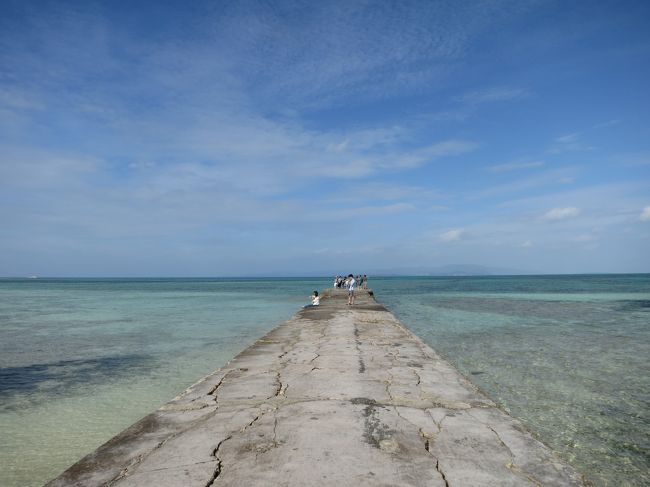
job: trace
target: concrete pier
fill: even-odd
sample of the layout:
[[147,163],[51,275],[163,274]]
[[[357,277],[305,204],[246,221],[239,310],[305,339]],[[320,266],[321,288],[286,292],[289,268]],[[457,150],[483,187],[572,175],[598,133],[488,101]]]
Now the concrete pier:
[[199,486],[443,486],[587,486],[581,475],[559,459],[547,447],[532,437],[518,421],[506,414],[373,299],[371,294],[361,290],[354,306],[346,305],[346,292],[324,291],[320,307],[304,309],[251,346],[222,368],[201,380],[181,395],[121,433],[46,485],[53,486]]

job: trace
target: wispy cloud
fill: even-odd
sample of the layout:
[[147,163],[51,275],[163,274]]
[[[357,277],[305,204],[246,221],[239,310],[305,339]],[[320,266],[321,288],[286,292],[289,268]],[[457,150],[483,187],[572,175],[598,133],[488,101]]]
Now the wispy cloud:
[[621,124],[621,120],[615,119],[613,119],[608,121],[599,123],[594,125],[593,128],[597,129],[606,128],[607,128]]
[[545,161],[530,161],[528,162],[516,162],[506,163],[490,166],[487,168],[492,172],[506,172],[534,168],[541,167],[545,165]]
[[457,98],[458,101],[470,105],[477,105],[487,103],[500,102],[520,99],[530,95],[527,91],[521,88],[504,88],[506,87],[496,88],[493,87],[471,92]]
[[350,218],[354,218],[371,216],[388,215],[416,210],[413,205],[405,203],[396,203],[396,204],[377,206],[369,206],[354,208],[346,208],[327,212],[323,214],[323,217],[336,220]]
[[557,186],[551,191],[510,200],[497,205],[504,212],[521,214],[524,222],[529,224],[532,218],[540,218],[554,209],[577,208],[581,210],[579,219],[574,220],[573,225],[586,225],[580,230],[586,232],[596,226],[630,223],[639,218],[639,208],[643,208],[648,199],[644,197],[650,189],[650,183],[643,181],[634,182],[614,183],[576,187],[572,186],[568,188]]
[[592,234],[580,234],[573,237],[570,237],[569,240],[573,242],[580,243],[588,243],[597,240],[596,236]]
[[456,229],[451,229],[439,235],[439,241],[446,243],[457,241],[466,236],[467,232],[464,229],[458,228]]
[[[241,19],[241,24],[251,26],[235,38],[231,50],[246,68],[254,71],[258,80],[255,87],[261,99],[281,98],[293,105],[306,106],[338,105],[343,101],[360,100],[421,91],[447,77],[455,68],[456,61],[463,56],[471,40],[488,25],[519,15],[521,11],[501,2],[464,5],[465,15],[458,17],[455,4],[444,2],[431,2],[414,8],[406,4],[372,4],[341,2],[326,2],[301,15],[273,8],[260,8],[252,19],[250,9],[229,8],[228,22]],[[508,97],[505,91],[494,90],[490,93],[476,94],[477,99]],[[328,18],[326,29],[317,21]]]
[[0,161],[0,187],[22,190],[46,190],[50,189],[69,190],[86,186],[101,171],[107,167],[103,161],[96,157],[76,154],[71,151],[56,152],[18,147],[5,146]]
[[580,137],[580,133],[575,132],[577,133],[572,133],[557,137],[554,141],[558,142],[562,144],[569,144],[574,143],[578,141]]
[[640,153],[624,154],[620,154],[613,157],[614,163],[621,163],[628,167],[639,167],[650,166],[650,152],[638,152]]
[[426,147],[403,153],[397,153],[385,158],[383,164],[385,167],[396,168],[414,168],[437,160],[445,157],[458,155],[473,151],[477,146],[475,142],[460,140],[449,140],[430,145]]
[[494,184],[487,186],[483,185],[481,189],[467,194],[467,199],[475,199],[493,197],[504,197],[510,194],[533,190],[539,190],[545,188],[556,188],[558,183],[565,184],[573,180],[579,168],[568,166],[563,168],[543,171],[503,183],[499,184]]
[[556,181],[560,184],[566,185],[574,183],[577,180],[575,179],[577,178],[573,177],[563,176],[565,177],[561,177]]
[[380,181],[351,181],[347,184],[342,184],[340,188],[336,191],[328,193],[328,198],[339,203],[351,203],[381,201],[398,201],[420,202],[430,206],[430,201],[437,201],[444,197],[444,193],[434,187],[412,184],[402,184],[398,182]]
[[597,147],[591,144],[582,132],[576,132],[570,133],[555,138],[547,153],[556,155],[568,152],[574,152],[593,151],[597,149]]
[[566,207],[564,208],[554,208],[545,213],[542,217],[543,220],[552,221],[556,221],[569,219],[574,218],[580,215],[581,211],[579,208],[573,207]]
[[643,221],[650,221],[650,206],[645,206],[647,207],[644,207],[639,217],[640,220]]

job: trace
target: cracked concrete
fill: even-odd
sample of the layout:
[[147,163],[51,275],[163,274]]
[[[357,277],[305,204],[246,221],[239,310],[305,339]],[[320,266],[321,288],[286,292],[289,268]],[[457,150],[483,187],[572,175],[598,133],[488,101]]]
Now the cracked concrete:
[[588,482],[524,429],[518,421],[506,414],[373,299],[372,294],[361,291],[354,306],[346,306],[346,293],[332,290],[323,292],[320,307],[304,309],[249,347],[223,368],[214,372],[65,471],[47,486],[188,487],[276,485],[281,486],[327,485],[338,486],[389,485],[412,486],[586,486]]

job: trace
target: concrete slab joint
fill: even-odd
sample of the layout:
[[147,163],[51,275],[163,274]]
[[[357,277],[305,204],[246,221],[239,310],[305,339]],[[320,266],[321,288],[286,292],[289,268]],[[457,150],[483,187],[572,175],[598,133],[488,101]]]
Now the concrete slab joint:
[[60,486],[195,486],[199,487],[272,485],[279,486],[331,485],[336,486],[392,485],[407,486],[583,486],[589,483],[528,432],[406,328],[368,293],[361,291],[354,306],[348,306],[344,291],[330,290],[322,293],[321,306],[302,310],[263,337],[221,369],[202,379],[177,397],[78,462],[46,486]]

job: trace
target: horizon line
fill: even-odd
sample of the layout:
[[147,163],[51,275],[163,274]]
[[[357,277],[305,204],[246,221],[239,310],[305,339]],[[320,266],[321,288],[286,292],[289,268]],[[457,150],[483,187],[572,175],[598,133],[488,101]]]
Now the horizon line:
[[[30,276],[0,276],[0,279],[9,280],[9,279],[24,280],[55,279],[299,279],[303,278],[316,279],[330,279],[335,276],[329,275],[252,275],[245,276],[241,275],[223,276],[57,276],[47,275],[45,276],[34,275]],[[377,278],[410,277],[525,277],[548,276],[584,276],[607,275],[649,275],[650,271],[642,271],[640,272],[590,272],[568,273],[523,273],[519,274],[505,273],[461,273],[421,274],[398,274],[394,273],[378,274],[371,274],[370,277]]]

